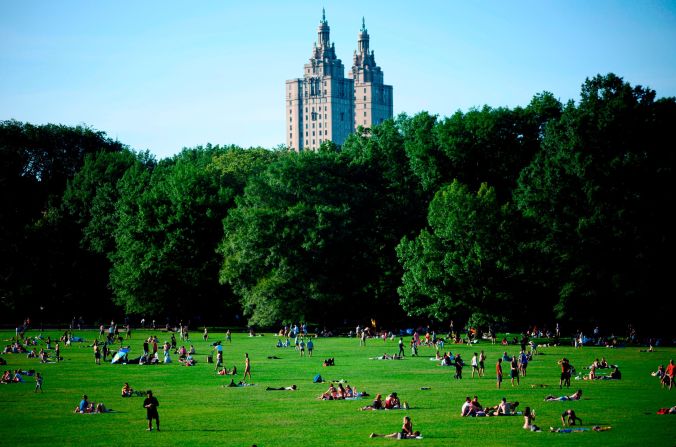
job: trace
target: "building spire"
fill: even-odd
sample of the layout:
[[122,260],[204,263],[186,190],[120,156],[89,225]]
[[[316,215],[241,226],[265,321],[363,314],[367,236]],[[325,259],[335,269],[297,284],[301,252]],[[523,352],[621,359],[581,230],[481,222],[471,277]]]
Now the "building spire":
[[362,17],[362,26],[360,31],[363,32],[367,32],[365,25],[365,19],[366,18]]
[[327,24],[327,22],[325,16],[325,10],[326,9],[322,8],[322,18],[320,23],[323,24]]

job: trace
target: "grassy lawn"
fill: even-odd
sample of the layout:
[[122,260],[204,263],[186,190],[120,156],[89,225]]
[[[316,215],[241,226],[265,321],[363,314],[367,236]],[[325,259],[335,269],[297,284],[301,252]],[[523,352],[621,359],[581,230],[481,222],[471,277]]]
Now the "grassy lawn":
[[[676,390],[664,390],[650,373],[676,356],[675,348],[659,348],[653,353],[640,353],[637,347],[616,349],[557,347],[541,348],[518,387],[511,387],[508,377],[509,366],[504,365],[506,379],[501,390],[496,390],[494,366],[504,347],[484,342],[474,346],[446,345],[446,349],[461,353],[468,365],[473,351],[483,349],[488,357],[485,378],[470,379],[471,368],[465,367],[463,380],[453,380],[454,368],[441,367],[428,359],[434,355],[433,348],[421,348],[419,357],[395,361],[368,360],[372,357],[397,352],[397,341],[369,340],[366,347],[360,347],[358,340],[347,338],[316,339],[314,358],[301,358],[293,348],[275,348],[277,337],[268,334],[258,338],[234,333],[232,343],[224,346],[224,359],[227,367],[237,366],[236,382],[242,379],[245,351],[250,354],[254,387],[224,388],[232,376],[218,376],[205,360],[214,340],[226,340],[222,333],[210,334],[210,340],[204,343],[199,332],[192,332],[198,365],[184,368],[175,359],[173,364],[152,366],[95,364],[90,344],[98,332],[75,331],[87,341],[62,349],[63,363],[43,364],[22,354],[1,354],[8,364],[0,369],[35,369],[44,375],[44,394],[34,394],[34,379],[29,377],[26,384],[0,385],[0,439],[3,445],[122,445],[323,446],[386,445],[403,441],[369,438],[369,433],[393,433],[400,429],[403,415],[411,416],[414,430],[420,430],[425,439],[404,441],[423,446],[470,445],[491,446],[548,445],[633,446],[645,443],[667,446],[676,443],[676,415],[656,416],[656,409],[676,405]],[[358,408],[371,402],[372,397],[356,401],[321,401],[316,399],[329,385],[311,383],[318,372],[327,380],[343,380],[371,394],[395,392],[412,407],[408,410],[361,412]],[[546,430],[537,434],[522,429],[523,417],[462,418],[458,415],[465,397],[477,394],[483,405],[496,405],[502,396],[537,410],[536,424]],[[559,369],[556,362],[564,355],[580,370],[599,356],[621,366],[622,381],[572,381],[570,390],[558,390]],[[136,390],[152,389],[160,404],[161,432],[147,432],[142,397],[120,398],[120,388],[126,381]],[[596,425],[613,426],[606,432],[548,433],[549,426],[560,426],[560,413],[566,408],[574,408],[586,428]],[[81,415],[72,413],[84,393],[115,411],[107,414]],[[585,392],[581,402],[542,402],[545,394],[570,394],[579,387]],[[135,330],[131,341],[133,358],[142,351],[142,339],[152,332]],[[268,392],[264,388],[297,384],[296,392]],[[335,367],[321,366],[326,357],[335,357]],[[0,332],[0,338],[7,341],[14,332]],[[161,344],[169,335],[156,331]],[[507,352],[517,354],[518,346],[507,346]],[[57,338],[61,332],[49,331],[43,334]],[[530,384],[547,384],[546,388],[532,388]]]

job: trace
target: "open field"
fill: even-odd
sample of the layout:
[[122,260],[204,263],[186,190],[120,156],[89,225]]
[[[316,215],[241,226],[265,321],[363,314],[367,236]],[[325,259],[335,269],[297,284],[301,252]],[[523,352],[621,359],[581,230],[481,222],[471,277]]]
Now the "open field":
[[[3,445],[129,445],[316,446],[386,445],[401,441],[369,438],[369,432],[390,433],[400,430],[402,417],[410,414],[415,430],[420,430],[425,439],[405,441],[420,446],[476,445],[481,446],[560,446],[581,445],[630,446],[648,442],[652,445],[676,445],[676,415],[656,416],[656,409],[676,405],[676,390],[664,390],[650,373],[676,355],[675,348],[659,348],[653,353],[641,353],[637,347],[616,349],[557,347],[541,348],[542,355],[535,356],[519,387],[510,387],[507,364],[502,390],[496,390],[494,366],[504,347],[484,342],[474,346],[446,345],[445,349],[460,352],[468,365],[474,351],[482,349],[487,353],[486,378],[470,379],[471,367],[465,367],[463,380],[453,380],[454,368],[440,367],[428,358],[434,355],[433,348],[421,348],[420,356],[399,361],[368,360],[373,357],[397,352],[397,341],[369,340],[365,348],[354,338],[316,338],[314,358],[301,358],[293,348],[275,348],[276,336],[251,337],[235,333],[231,344],[225,344],[224,359],[227,367],[237,366],[236,382],[242,379],[245,351],[251,356],[254,387],[224,388],[232,376],[217,376],[212,365],[204,361],[214,340],[226,340],[222,333],[210,334],[209,342],[203,342],[200,334],[193,331],[191,341],[196,346],[198,365],[183,368],[172,354],[174,364],[154,366],[95,364],[90,344],[98,332],[74,331],[87,341],[62,349],[63,363],[42,364],[21,354],[2,354],[8,365],[0,369],[34,369],[44,374],[44,394],[34,394],[34,379],[30,376],[25,384],[0,385],[0,437]],[[574,408],[587,428],[595,425],[612,426],[611,431],[572,433],[529,432],[521,428],[524,417],[462,418],[458,415],[465,397],[476,394],[483,405],[496,405],[502,396],[537,410],[536,424],[545,429],[560,425],[560,413],[567,408]],[[311,382],[318,372],[327,380],[345,379],[352,385],[371,394],[395,392],[412,407],[408,410],[360,412],[358,408],[371,402],[372,396],[358,401],[320,401],[315,398],[329,386]],[[610,363],[619,364],[624,378],[620,381],[572,381],[570,390],[559,391],[557,360],[566,355],[579,370],[604,355]],[[120,387],[126,381],[136,390],[152,389],[159,401],[162,432],[147,432],[142,397],[120,398]],[[115,410],[109,414],[81,415],[72,413],[83,393]],[[585,391],[580,402],[542,402],[545,394],[571,394],[578,387]],[[135,330],[133,334],[131,358],[141,354],[143,338],[152,332]],[[267,392],[265,387],[299,385],[296,392]],[[321,367],[326,357],[336,357],[336,367]],[[1,339],[8,340],[14,332],[0,332]],[[517,354],[518,346],[507,346],[507,352]],[[169,335],[156,331],[162,344]],[[46,331],[43,335],[60,336],[59,331]],[[547,384],[546,388],[532,388],[530,384]]]

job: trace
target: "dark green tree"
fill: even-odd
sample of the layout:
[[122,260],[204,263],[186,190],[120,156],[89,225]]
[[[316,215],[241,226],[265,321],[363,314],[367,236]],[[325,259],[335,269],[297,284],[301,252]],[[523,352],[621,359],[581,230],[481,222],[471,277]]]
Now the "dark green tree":
[[669,290],[668,273],[674,246],[672,232],[674,220],[666,204],[673,202],[673,179],[674,151],[666,146],[676,115],[674,98],[655,100],[655,91],[638,86],[633,87],[614,74],[589,79],[582,85],[580,104],[568,103],[560,119],[546,127],[541,151],[522,174],[514,197],[519,209],[538,231],[533,239],[525,243],[548,259],[547,263],[534,269],[539,276],[549,278],[545,285],[550,294],[542,297],[554,306],[558,318],[567,318],[582,322],[610,320],[610,315],[621,318],[614,321],[654,321],[674,310],[669,300],[651,299],[651,305],[637,306],[639,300],[663,295],[660,291]]
[[13,121],[2,121],[0,125],[0,311],[6,320],[31,316],[37,321],[40,307],[44,307],[53,319],[59,319],[80,312],[85,313],[94,306],[91,298],[101,289],[97,274],[91,271],[88,254],[79,249],[79,235],[77,226],[61,213],[61,199],[68,181],[82,166],[87,155],[101,152],[118,152],[124,148],[121,144],[106,137],[105,133],[81,126],[75,127],[48,124],[39,126]]

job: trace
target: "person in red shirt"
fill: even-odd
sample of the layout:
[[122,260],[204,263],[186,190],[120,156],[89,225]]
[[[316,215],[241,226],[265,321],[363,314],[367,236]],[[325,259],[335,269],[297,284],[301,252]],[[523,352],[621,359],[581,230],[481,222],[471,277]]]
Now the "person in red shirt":
[[674,364],[673,358],[669,363],[665,371],[665,375],[664,378],[666,379],[668,376],[668,380],[665,380],[663,384],[668,385],[669,391],[672,388],[674,379],[674,375],[676,367]]
[[503,377],[502,362],[502,358],[499,358],[496,364],[496,370],[497,384],[497,388],[501,388],[502,379]]

